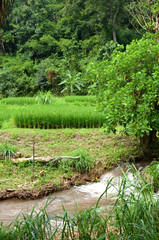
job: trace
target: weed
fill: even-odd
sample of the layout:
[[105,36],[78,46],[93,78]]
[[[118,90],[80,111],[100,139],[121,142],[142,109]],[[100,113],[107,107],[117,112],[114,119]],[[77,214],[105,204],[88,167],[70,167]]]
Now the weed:
[[0,146],[0,151],[2,154],[4,158],[8,157],[11,158],[9,157],[14,156],[17,151],[17,148],[16,147],[11,145],[6,141],[5,143]]

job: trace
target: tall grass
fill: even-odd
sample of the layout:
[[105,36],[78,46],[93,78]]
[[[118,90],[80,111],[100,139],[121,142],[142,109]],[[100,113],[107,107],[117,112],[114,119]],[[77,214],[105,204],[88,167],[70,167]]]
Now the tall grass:
[[35,98],[33,97],[8,97],[10,98],[5,98],[1,99],[0,103],[2,104],[9,105],[28,105],[35,104]]
[[135,240],[142,239],[149,240],[153,239],[154,240],[159,238],[159,198],[154,196],[154,186],[153,182],[147,183],[144,178],[142,178],[138,171],[133,172],[133,182],[130,182],[126,173],[119,187],[118,192],[117,198],[114,204],[112,212],[113,213],[113,217],[112,221],[116,229],[118,229],[118,239],[131,239]]
[[[40,240],[49,239],[63,239],[98,240],[106,239],[113,240],[126,239],[139,240],[159,240],[159,199],[158,195],[154,195],[154,185],[152,180],[151,183],[147,183],[138,171],[134,167],[133,172],[133,179],[129,180],[129,174],[125,172],[123,177],[118,186],[116,184],[114,187],[117,191],[116,197],[112,199],[115,201],[107,210],[101,210],[98,206],[102,196],[109,198],[108,192],[109,188],[113,186],[112,182],[113,179],[110,180],[106,187],[105,191],[98,200],[95,208],[91,207],[82,211],[77,211],[73,216],[69,216],[66,210],[64,209],[64,217],[57,216],[53,220],[62,220],[62,224],[58,225],[56,221],[55,221],[56,225],[51,223],[51,216],[49,217],[46,212],[46,207],[38,213],[36,213],[34,208],[30,215],[23,215],[23,219],[18,219],[11,224],[9,228],[0,227],[0,239],[12,240],[13,239],[42,239]],[[150,169],[154,180],[156,176],[154,169]]]
[[23,109],[14,115],[14,119],[17,127],[26,128],[41,128],[45,129],[56,128],[88,128],[101,127],[104,122],[104,115],[101,113],[96,112],[94,108],[93,107],[75,106],[64,104],[62,105],[57,104],[48,106],[38,105],[33,105],[28,108]]
[[3,227],[1,224],[0,231],[0,239],[9,240],[38,240],[43,240],[48,239],[46,240],[57,239],[55,238],[59,236],[57,232],[59,227],[57,225],[55,220],[55,222],[54,226],[51,225],[50,218],[46,211],[46,208],[48,204],[48,202],[47,202],[42,210],[36,211],[34,207],[30,214],[24,214],[23,212],[19,214],[15,221],[10,224],[9,227]]

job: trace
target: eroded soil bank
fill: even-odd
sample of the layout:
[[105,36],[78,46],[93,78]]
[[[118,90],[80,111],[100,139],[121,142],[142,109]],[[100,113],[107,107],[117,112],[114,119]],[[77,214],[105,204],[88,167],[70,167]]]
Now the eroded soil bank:
[[6,191],[0,192],[0,200],[4,200],[12,198],[23,199],[38,199],[51,194],[55,192],[64,190],[69,189],[73,186],[74,186],[91,183],[91,182],[95,182],[99,181],[99,179],[102,173],[102,169],[98,169],[100,170],[97,172],[92,172],[88,174],[78,175],[74,177],[72,176],[70,176],[67,178],[64,177],[63,180],[59,186],[53,186],[55,185],[51,183],[44,185],[43,185],[41,190],[37,189],[31,190],[30,191],[22,188],[23,189],[13,189],[15,190],[9,189],[4,190]]

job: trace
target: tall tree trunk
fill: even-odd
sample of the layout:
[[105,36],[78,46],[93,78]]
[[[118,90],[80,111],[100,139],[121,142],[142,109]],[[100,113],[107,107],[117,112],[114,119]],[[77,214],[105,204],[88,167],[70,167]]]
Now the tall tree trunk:
[[116,42],[117,42],[116,30],[114,28],[113,33],[113,41]]
[[110,13],[110,21],[112,26],[112,30],[113,40],[115,42],[117,42],[116,29],[117,15],[118,17],[120,6],[120,4],[119,4],[113,16],[113,11],[111,6]]
[[141,147],[145,150],[155,149],[159,149],[159,140],[156,134],[157,134],[157,131],[153,130],[154,131],[150,131],[149,134],[150,135],[144,134],[144,136],[140,138],[140,147]]

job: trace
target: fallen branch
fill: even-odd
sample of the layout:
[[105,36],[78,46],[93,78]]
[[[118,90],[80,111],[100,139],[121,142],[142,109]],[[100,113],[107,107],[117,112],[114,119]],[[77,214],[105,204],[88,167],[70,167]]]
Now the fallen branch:
[[[80,159],[80,156],[75,157],[69,156],[61,156],[59,157],[34,157],[34,161],[44,163],[59,161],[61,161],[63,159]],[[28,161],[33,162],[33,156],[29,158],[22,158],[15,159],[13,158],[9,160],[12,161],[14,163],[26,162]]]

